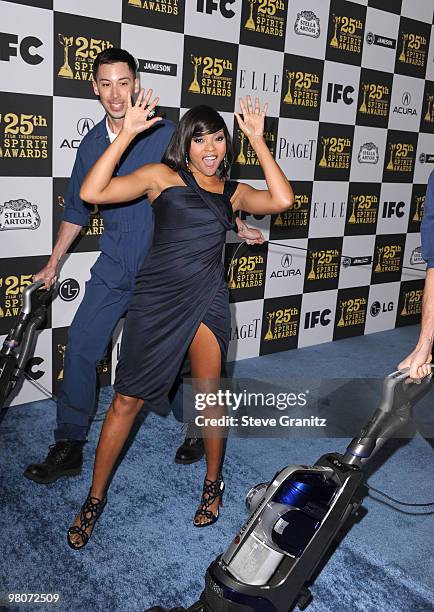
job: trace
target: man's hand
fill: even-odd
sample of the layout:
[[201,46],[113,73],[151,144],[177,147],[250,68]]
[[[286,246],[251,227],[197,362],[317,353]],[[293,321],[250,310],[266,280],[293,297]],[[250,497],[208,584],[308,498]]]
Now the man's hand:
[[432,360],[432,344],[427,340],[424,345],[418,346],[403,360],[398,365],[398,369],[401,370],[405,368],[410,368],[409,377],[416,380],[421,379],[431,374],[432,370],[430,365]]
[[151,103],[152,91],[150,88],[145,96],[144,89],[141,89],[134,105],[132,105],[130,97],[128,97],[128,105],[122,128],[122,131],[131,135],[134,136],[148,129],[163,118],[160,117],[149,118],[154,114],[154,110],[159,100],[158,96]]
[[43,268],[43,269],[33,276],[33,283],[40,280],[44,280],[45,284],[45,288],[46,290],[50,289],[57,280],[57,271],[56,267],[49,263]]
[[248,227],[239,217],[236,217],[236,221],[238,228],[238,236],[249,245],[256,244],[260,244],[264,243],[265,239],[261,231],[257,229]]

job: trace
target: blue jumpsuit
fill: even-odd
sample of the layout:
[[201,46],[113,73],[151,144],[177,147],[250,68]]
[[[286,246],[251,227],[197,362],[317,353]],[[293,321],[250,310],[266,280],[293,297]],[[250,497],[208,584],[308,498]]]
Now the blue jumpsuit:
[[424,212],[421,227],[421,236],[422,256],[427,264],[427,268],[434,268],[434,170],[430,175],[427,186],[424,208]]
[[[151,245],[153,229],[153,211],[147,199],[143,198],[128,204],[102,206],[100,210],[104,223],[104,232],[100,241],[101,253],[91,270],[91,276],[85,287],[85,294],[69,329],[67,350],[65,356],[63,381],[57,404],[57,428],[54,433],[56,441],[63,439],[86,440],[90,417],[95,410],[96,398],[96,365],[102,357],[118,321],[126,313],[138,270]],[[89,222],[90,208],[83,203],[79,196],[80,185],[90,168],[110,144],[105,118],[84,137],[79,147],[65,199],[64,221],[83,226]],[[160,162],[174,130],[173,123],[162,120],[155,127],[141,135],[124,154],[116,172],[117,176],[129,174],[145,163]]]

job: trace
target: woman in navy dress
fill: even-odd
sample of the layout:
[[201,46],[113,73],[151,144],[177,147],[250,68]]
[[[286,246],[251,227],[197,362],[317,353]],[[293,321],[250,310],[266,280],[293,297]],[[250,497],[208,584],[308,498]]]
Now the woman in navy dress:
[[[293,204],[293,193],[288,181],[273,158],[263,138],[264,119],[267,105],[261,110],[259,100],[240,101],[242,116],[235,114],[239,126],[249,140],[262,167],[268,190],[257,190],[248,185],[227,180],[232,154],[230,136],[222,117],[210,107],[202,106],[191,109],[181,119],[162,164],[147,164],[128,176],[113,176],[120,158],[137,134],[152,127],[160,118],[148,119],[159,99],[149,103],[152,93],[142,91],[133,107],[130,103],[121,132],[89,172],[82,185],[80,196],[84,201],[98,205],[127,202],[146,194],[154,209],[154,233],[153,244],[137,276],[135,289],[124,326],[120,357],[116,373],[114,398],[105,418],[96,453],[92,485],[87,498],[73,525],[68,531],[68,544],[75,549],[84,548],[105,505],[107,482],[141,406],[164,416],[170,412],[168,396],[187,353],[190,357],[192,376],[196,383],[196,391],[209,392],[217,389],[228,346],[230,330],[229,298],[221,255],[227,229],[233,228],[233,212],[240,209],[253,214],[267,214],[283,212]],[[218,519],[224,486],[221,474],[223,440],[221,427],[203,432],[207,467],[201,502],[194,518],[194,525],[200,528],[214,523]],[[208,406],[202,413],[207,418],[222,415],[224,409]]]

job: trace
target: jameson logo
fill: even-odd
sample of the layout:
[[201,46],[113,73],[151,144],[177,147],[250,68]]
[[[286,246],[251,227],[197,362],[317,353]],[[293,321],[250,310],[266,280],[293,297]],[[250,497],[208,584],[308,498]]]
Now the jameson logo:
[[419,315],[422,313],[422,306],[423,290],[421,289],[419,290],[415,290],[405,291],[403,297],[403,306],[401,310],[400,315],[404,317],[408,316]]
[[189,93],[221,97],[231,97],[233,84],[233,63],[229,60],[224,58],[210,57],[211,56],[202,57],[191,54],[190,58],[193,69],[193,77],[188,88]]
[[415,147],[409,143],[390,143],[389,148],[389,160],[386,167],[386,171],[408,173],[413,172]]
[[290,210],[277,214],[272,221],[272,227],[282,229],[291,229],[307,227],[309,223],[309,197],[305,194],[294,194],[294,203]]
[[264,270],[265,258],[261,255],[250,255],[245,257],[234,258],[230,261],[229,270],[229,289],[243,289],[255,287],[262,287],[264,283],[265,268]]
[[62,33],[58,33],[57,43],[63,47],[63,64],[57,70],[57,76],[66,79],[80,81],[89,81],[93,80],[93,63],[97,55],[101,52],[114,46],[111,41],[82,36],[68,36]]
[[413,33],[401,33],[400,39],[401,47],[398,57],[398,63],[424,68],[426,64],[427,54],[427,40],[425,36]]
[[317,281],[327,279],[338,279],[340,260],[340,252],[336,249],[326,249],[324,250],[311,250],[309,253],[309,260],[308,264],[310,270],[307,276],[307,280],[312,281]]
[[248,17],[244,24],[244,28],[247,30],[272,37],[283,38],[285,34],[285,17],[287,10],[287,0],[248,0],[249,8]]
[[[238,129],[237,133],[239,141],[239,152],[235,159],[234,163],[243,166],[261,166],[253,148],[243,132]],[[266,143],[273,156],[275,155],[276,143],[276,134],[272,131],[265,130],[263,135]]]
[[265,332],[263,336],[263,341],[270,341],[283,339],[297,336],[299,323],[300,311],[298,307],[292,307],[288,308],[280,308],[275,310],[267,311],[265,315]]
[[175,15],[175,16],[179,14],[178,0],[128,0],[128,6],[135,7],[139,9],[147,10],[152,12],[156,12]]
[[362,49],[363,37],[363,29],[364,25],[362,21],[358,19],[348,17],[344,15],[337,15],[333,14],[333,20],[332,37],[329,42],[330,47],[343,51],[356,54],[360,54]]
[[370,82],[362,82],[361,86],[361,90],[363,93],[362,101],[358,111],[365,115],[371,115],[381,117],[387,117],[389,113],[390,99],[390,89],[388,86]]
[[347,222],[352,225],[364,225],[369,224],[376,225],[377,221],[378,205],[379,200],[377,196],[373,194],[361,194],[352,196],[350,201],[351,209],[350,215]]
[[322,155],[319,164],[319,168],[350,169],[351,153],[351,141],[349,138],[335,137],[322,137]]
[[425,114],[423,114],[423,123],[433,125],[434,123],[434,95],[429,95],[426,97],[426,101]]
[[364,325],[366,319],[367,305],[367,300],[364,298],[354,298],[350,299],[338,300],[338,309],[339,316],[337,324],[338,329],[357,325]]
[[313,73],[300,71],[292,71],[285,68],[285,77],[287,81],[287,90],[282,102],[286,105],[319,108],[321,90],[320,85],[320,79],[318,75]]
[[36,230],[40,225],[41,221],[37,205],[34,205],[24,199],[19,199],[17,200],[11,200],[0,206],[0,231],[25,229]]
[[20,275],[9,275],[5,277],[0,277],[0,295],[2,296],[0,304],[0,317],[3,318],[15,317],[20,313],[22,306],[22,291],[32,283],[32,274],[22,274]]
[[375,273],[380,273],[399,272],[400,270],[402,247],[398,244],[394,245],[376,246],[376,264],[374,270]]
[[46,117],[42,115],[9,112],[5,113],[0,113],[0,158],[37,159],[48,159],[48,135],[45,134],[44,128],[48,128],[48,122]]
[[294,30],[297,35],[303,35],[314,38],[318,38],[321,32],[320,25],[320,19],[316,16],[314,12],[310,11],[303,11],[299,13],[298,12],[296,20],[294,24]]
[[360,163],[377,164],[379,160],[379,151],[378,146],[371,142],[363,144],[360,148],[358,155],[358,162]]

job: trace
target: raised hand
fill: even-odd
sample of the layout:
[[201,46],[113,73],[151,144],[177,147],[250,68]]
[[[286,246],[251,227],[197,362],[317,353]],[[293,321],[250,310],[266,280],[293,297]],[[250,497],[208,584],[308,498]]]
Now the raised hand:
[[255,107],[253,108],[251,97],[248,95],[245,102],[241,97],[240,102],[240,106],[243,117],[242,119],[239,113],[234,113],[240,128],[249,139],[263,136],[265,115],[266,115],[268,108],[268,103],[265,103],[261,111],[259,99],[257,96],[255,99]]
[[149,118],[151,114],[152,117],[154,109],[158,103],[159,99],[157,96],[151,103],[152,89],[149,89],[145,95],[144,89],[141,89],[137,97],[135,104],[133,105],[129,96],[128,99],[128,105],[124,120],[122,129],[131,134],[136,135],[148,129],[163,118],[159,117]]

